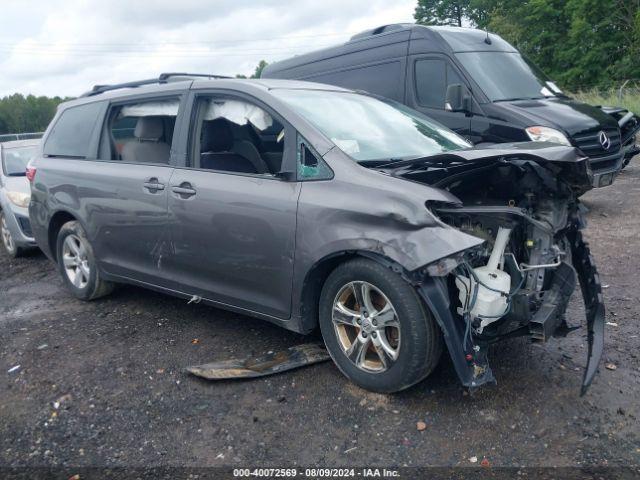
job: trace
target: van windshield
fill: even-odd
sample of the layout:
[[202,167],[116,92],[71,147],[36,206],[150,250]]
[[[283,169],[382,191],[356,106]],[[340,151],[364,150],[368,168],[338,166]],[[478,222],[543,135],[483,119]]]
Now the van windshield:
[[555,96],[562,93],[555,84],[548,79],[539,69],[525,59],[518,52],[484,52],[465,52],[457,53],[456,56],[470,75],[477,83],[488,98],[492,101],[518,100],[525,99],[536,99]]
[[382,161],[386,162],[428,156],[448,151],[470,148],[471,144],[447,128],[434,122],[406,107],[381,101],[369,96],[348,92],[292,89],[273,89],[272,93],[285,102],[293,109],[316,127],[339,148],[358,162]]

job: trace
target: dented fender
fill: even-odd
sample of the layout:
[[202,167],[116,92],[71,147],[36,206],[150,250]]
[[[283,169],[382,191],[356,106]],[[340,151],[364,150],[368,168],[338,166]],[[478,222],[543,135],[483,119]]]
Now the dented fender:
[[[343,170],[332,181],[303,182],[298,203],[296,246],[293,289],[293,312],[302,312],[302,298],[306,275],[323,260],[345,253],[371,253],[394,262],[407,272],[413,272],[433,262],[481,244],[484,240],[460,231],[442,222],[432,214],[426,206],[426,202],[461,203],[458,199],[446,191],[363,168],[334,149],[327,155],[331,168]],[[340,180],[352,177],[358,181]],[[309,328],[300,326],[300,332]]]

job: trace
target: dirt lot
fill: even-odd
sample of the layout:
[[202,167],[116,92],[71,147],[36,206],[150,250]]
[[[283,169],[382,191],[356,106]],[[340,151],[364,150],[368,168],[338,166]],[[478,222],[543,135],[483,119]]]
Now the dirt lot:
[[[51,263],[38,252],[16,261],[0,255],[0,466],[210,466],[461,465],[480,464],[485,457],[492,466],[640,465],[640,371],[638,314],[640,254],[640,160],[636,159],[612,187],[587,193],[583,201],[590,209],[587,234],[601,274],[607,308],[606,348],[600,371],[586,397],[578,397],[586,353],[585,328],[541,346],[519,339],[508,341],[491,352],[491,362],[498,384],[470,396],[461,388],[447,357],[433,376],[408,391],[392,396],[372,394],[351,385],[330,362],[263,379],[212,383],[186,375],[184,366],[280,349],[306,339],[257,320],[131,287],[122,288],[106,299],[86,304],[68,295]],[[581,299],[575,297],[569,312],[570,324],[583,324]],[[417,431],[416,421],[426,422],[425,431]]]

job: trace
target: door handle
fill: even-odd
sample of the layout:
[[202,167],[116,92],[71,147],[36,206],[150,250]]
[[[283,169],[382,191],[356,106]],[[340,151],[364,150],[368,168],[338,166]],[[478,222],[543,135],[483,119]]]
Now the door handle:
[[143,184],[144,188],[153,193],[164,190],[165,186],[165,185],[159,182],[157,178],[150,178]]
[[196,191],[189,182],[184,182],[178,186],[173,186],[171,191],[177,194],[182,198],[188,198],[195,195]]

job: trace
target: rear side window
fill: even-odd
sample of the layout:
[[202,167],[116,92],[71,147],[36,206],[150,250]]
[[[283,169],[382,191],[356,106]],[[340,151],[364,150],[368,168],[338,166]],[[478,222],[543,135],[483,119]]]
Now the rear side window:
[[362,90],[396,100],[401,100],[401,63],[397,61],[387,63],[356,68],[344,71],[314,76],[304,79],[306,80],[340,86],[353,89]]
[[102,110],[102,102],[96,102],[65,109],[60,115],[46,141],[43,150],[44,156],[54,156],[78,158],[84,158],[88,157],[90,144],[95,126],[98,122],[98,118]]
[[448,85],[457,84],[464,84],[463,80],[457,72],[443,59],[427,59],[423,60],[418,60],[415,65],[415,81],[418,103],[423,106],[433,108],[444,109],[445,103],[446,92]]
[[164,97],[141,101],[112,105],[107,115],[101,138],[98,158],[102,160],[123,162],[167,165],[170,161],[170,151],[173,139],[173,134],[181,100],[177,97]]

